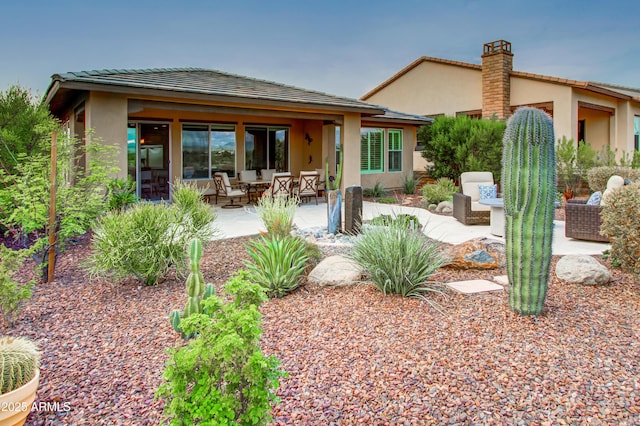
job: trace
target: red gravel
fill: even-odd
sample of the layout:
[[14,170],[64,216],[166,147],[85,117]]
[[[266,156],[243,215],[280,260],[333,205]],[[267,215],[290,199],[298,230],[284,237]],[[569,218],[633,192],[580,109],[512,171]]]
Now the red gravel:
[[[280,381],[281,404],[274,408],[274,425],[439,424],[640,424],[640,286],[626,275],[616,272],[614,283],[600,287],[584,287],[552,279],[544,315],[534,318],[520,317],[509,310],[505,293],[468,296],[453,293],[431,298],[440,304],[440,312],[424,301],[382,295],[371,287],[363,284],[340,288],[321,288],[309,285],[284,298],[264,304],[264,351],[280,358],[289,377]],[[185,298],[182,280],[169,280],[155,287],[146,287],[132,280],[116,286],[98,281],[90,281],[79,265],[87,254],[86,239],[60,257],[56,283],[40,284],[9,334],[31,336],[43,351],[42,376],[37,400],[70,405],[70,412],[32,412],[27,424],[136,424],[158,424],[162,417],[162,402],[154,399],[167,356],[165,350],[181,342],[167,321],[169,310],[182,307]],[[203,265],[204,278],[220,287],[229,275],[243,264],[245,238],[219,241],[204,254]],[[505,271],[441,271],[434,278],[440,281],[490,277]]]

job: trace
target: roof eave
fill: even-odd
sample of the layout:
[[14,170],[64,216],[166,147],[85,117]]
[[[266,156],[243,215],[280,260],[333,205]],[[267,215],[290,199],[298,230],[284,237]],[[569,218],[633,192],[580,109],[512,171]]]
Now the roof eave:
[[384,110],[373,105],[360,107],[309,102],[283,101],[257,97],[225,95],[218,95],[169,89],[165,88],[157,89],[137,86],[133,84],[119,84],[115,83],[73,80],[65,80],[58,75],[53,77],[58,79],[51,84],[46,100],[51,101],[54,97],[56,92],[62,88],[74,90],[97,91],[144,96],[158,96],[206,101],[222,101],[231,103],[242,104],[250,103],[265,106],[273,106],[289,108],[311,108],[326,111],[355,112],[363,114],[383,114]]

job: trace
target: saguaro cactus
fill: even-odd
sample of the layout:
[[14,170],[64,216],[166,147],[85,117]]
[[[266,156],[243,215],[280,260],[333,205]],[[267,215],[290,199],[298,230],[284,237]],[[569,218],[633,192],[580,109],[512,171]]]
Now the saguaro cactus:
[[507,270],[509,281],[509,302],[511,309],[523,315],[537,315],[541,313],[546,295],[551,261],[553,224],[556,187],[554,135],[552,121],[546,113],[534,108],[519,108],[508,121],[503,140],[502,190],[504,194],[504,206],[506,218],[506,250]]
[[201,301],[215,294],[215,287],[211,284],[207,284],[205,288],[203,275],[200,270],[200,261],[202,257],[202,245],[199,239],[195,238],[190,241],[189,256],[190,272],[186,281],[186,287],[188,298],[182,314],[177,310],[172,311],[170,315],[170,321],[174,329],[185,337],[180,326],[181,319],[187,318],[194,313],[203,313]]

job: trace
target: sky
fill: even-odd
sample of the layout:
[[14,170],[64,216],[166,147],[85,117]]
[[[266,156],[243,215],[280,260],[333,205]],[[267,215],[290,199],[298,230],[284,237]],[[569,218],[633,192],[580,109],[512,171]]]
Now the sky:
[[282,83],[341,96],[359,98],[422,55],[480,64],[483,43],[503,39],[512,43],[514,70],[578,80],[595,81],[640,88],[640,1],[509,0],[503,1],[455,0],[333,1],[254,0],[200,1],[131,0],[121,1],[20,0],[0,4],[0,91],[16,84],[29,89],[38,97],[45,94],[53,74],[98,69],[123,69],[201,67]]

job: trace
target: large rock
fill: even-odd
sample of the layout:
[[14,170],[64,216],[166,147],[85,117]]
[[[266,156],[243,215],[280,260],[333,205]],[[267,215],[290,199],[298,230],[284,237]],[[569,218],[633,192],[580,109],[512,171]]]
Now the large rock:
[[557,277],[565,281],[573,283],[577,283],[585,285],[600,285],[608,283],[612,277],[610,271],[593,257],[585,255],[565,255],[556,263],[555,273]]
[[348,285],[360,280],[361,276],[360,266],[353,261],[343,256],[335,255],[324,259],[312,270],[307,279],[308,282],[322,285],[333,286]]
[[505,250],[504,243],[488,238],[478,238],[467,241],[463,243],[446,247],[443,251],[451,258],[449,267],[456,269],[495,269],[505,266]]

